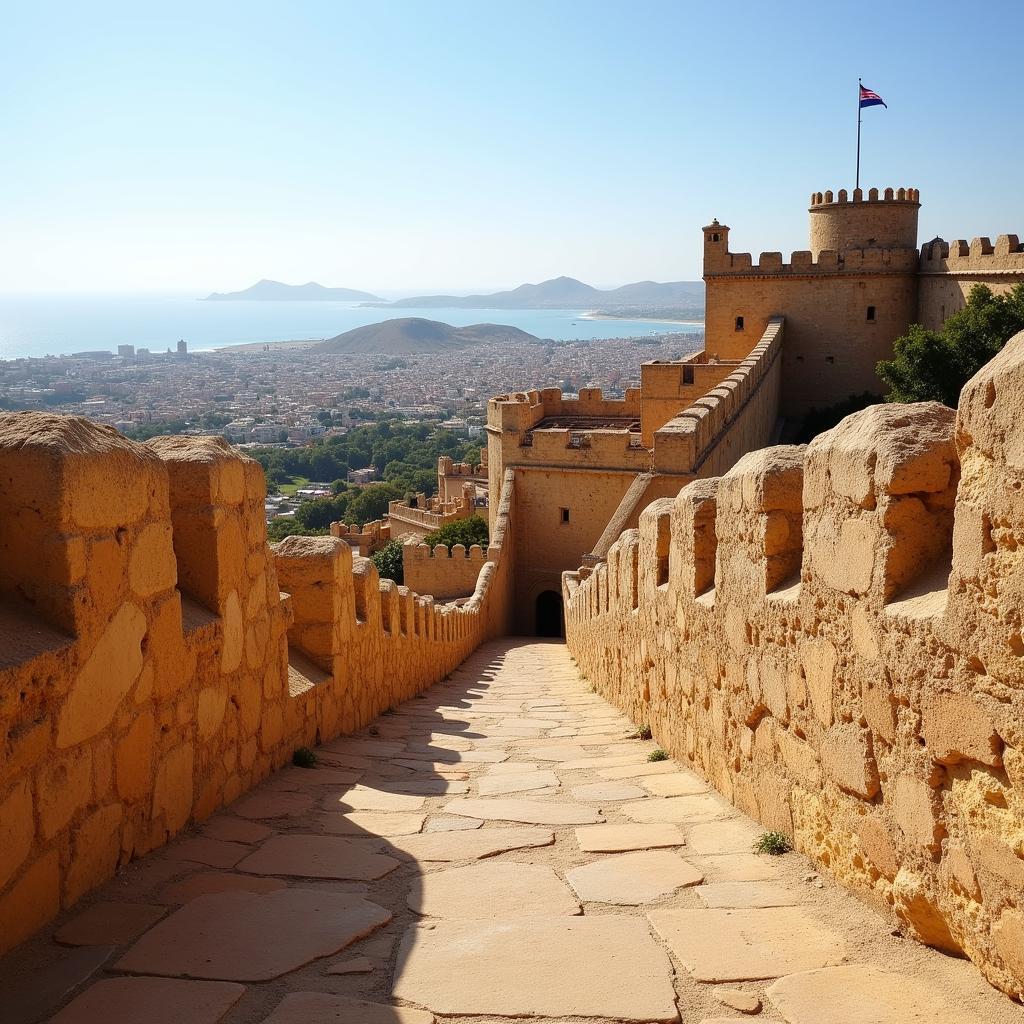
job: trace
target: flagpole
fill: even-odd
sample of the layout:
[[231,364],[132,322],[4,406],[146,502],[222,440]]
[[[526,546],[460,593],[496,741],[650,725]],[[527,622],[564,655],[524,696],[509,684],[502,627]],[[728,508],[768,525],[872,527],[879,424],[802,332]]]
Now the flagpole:
[[860,97],[862,82],[858,77],[858,100],[857,104],[858,108],[857,131],[857,147],[856,166],[855,189],[859,189],[860,144],[861,140],[861,120],[862,116],[861,112]]

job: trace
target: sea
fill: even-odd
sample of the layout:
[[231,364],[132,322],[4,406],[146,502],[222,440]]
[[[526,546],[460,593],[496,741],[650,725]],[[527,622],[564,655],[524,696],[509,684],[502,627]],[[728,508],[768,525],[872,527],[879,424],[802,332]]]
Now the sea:
[[588,318],[586,310],[554,309],[532,310],[499,310],[452,308],[408,309],[366,307],[355,303],[312,301],[203,301],[193,296],[171,295],[0,295],[0,360],[105,350],[115,351],[118,345],[132,345],[156,352],[175,347],[179,340],[186,340],[191,351],[211,350],[230,345],[328,339],[351,329],[397,317],[422,317],[460,327],[483,322],[510,325],[541,338],[563,340],[648,336],[667,333],[700,334],[704,323]]

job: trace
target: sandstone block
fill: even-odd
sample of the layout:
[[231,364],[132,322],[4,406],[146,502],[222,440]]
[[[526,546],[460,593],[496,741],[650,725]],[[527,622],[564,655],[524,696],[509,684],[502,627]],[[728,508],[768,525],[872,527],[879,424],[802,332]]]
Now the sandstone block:
[[129,582],[134,595],[144,598],[174,586],[177,580],[177,569],[173,549],[170,523],[153,523],[143,529],[133,543],[129,565]]
[[35,830],[32,795],[28,780],[23,777],[0,802],[0,890],[25,860],[31,847]]
[[138,714],[125,736],[118,743],[115,752],[115,775],[118,794],[124,800],[139,800],[147,794],[152,784],[152,760],[155,722],[151,711]]
[[808,690],[816,717],[824,726],[831,726],[833,719],[833,693],[835,682],[835,672],[838,656],[835,646],[828,640],[806,641],[801,648],[801,660],[804,670]]
[[40,829],[44,839],[50,839],[59,833],[77,812],[89,804],[93,790],[91,753],[87,750],[77,750],[48,764],[41,774],[39,786],[39,807]]
[[873,815],[867,815],[858,820],[858,833],[860,846],[868,859],[881,874],[890,880],[894,879],[899,869],[899,857],[885,824]]
[[82,895],[111,876],[117,864],[121,846],[119,828],[123,815],[121,804],[111,804],[97,810],[82,822],[75,832],[72,845],[72,859],[64,881],[64,906],[70,906]]
[[922,732],[932,757],[941,764],[952,765],[964,760],[972,760],[993,766],[999,765],[1001,744],[992,721],[973,699],[964,694],[948,693],[926,697],[922,709]]
[[153,819],[162,818],[167,832],[173,834],[182,828],[191,814],[193,797],[193,772],[194,752],[192,743],[186,743],[174,748],[163,755],[158,766],[153,798]]
[[124,605],[116,612],[87,660],[76,676],[58,720],[57,747],[66,747],[87,739],[101,731],[110,723],[119,704],[139,676],[143,666],[141,642],[146,632],[146,618],[140,608],[130,603]]
[[1024,913],[1018,910],[1006,909],[992,926],[991,931],[992,939],[999,954],[1014,977],[1018,980],[1024,978]]
[[955,955],[960,955],[963,951],[953,936],[939,907],[924,878],[906,868],[901,868],[893,883],[894,910],[905,923],[918,941]]
[[873,754],[869,734],[854,724],[842,724],[834,727],[822,743],[822,760],[829,775],[841,788],[865,799],[871,799],[880,789],[878,770]]
[[235,671],[241,664],[244,647],[244,622],[238,592],[233,590],[228,595],[224,603],[222,615],[223,641],[221,656],[221,672],[226,674]]
[[912,776],[904,774],[897,777],[892,802],[894,816],[897,824],[910,843],[931,850],[936,850],[944,832],[937,815],[932,790],[925,782]]
[[0,898],[0,921],[4,921],[4,927],[0,935],[0,951],[6,951],[26,939],[57,914],[60,908],[60,876],[59,853],[52,849],[34,862]]

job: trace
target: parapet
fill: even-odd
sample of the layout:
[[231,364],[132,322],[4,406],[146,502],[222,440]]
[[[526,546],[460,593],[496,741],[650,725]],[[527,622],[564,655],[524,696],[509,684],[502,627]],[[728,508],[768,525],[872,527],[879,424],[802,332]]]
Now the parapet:
[[640,388],[627,388],[623,399],[605,399],[601,388],[582,388],[577,398],[564,398],[559,387],[497,396],[488,401],[488,431],[501,433],[521,432],[529,429],[547,417],[576,417],[621,419],[640,418]]
[[818,259],[821,252],[834,251],[843,254],[851,250],[891,250],[916,249],[920,193],[914,188],[886,188],[881,199],[877,188],[871,188],[865,201],[862,189],[854,189],[851,199],[844,188],[835,195],[830,191],[812,193],[809,210],[810,224],[810,248],[813,258]]
[[1020,942],[1020,773],[1024,678],[1017,595],[1024,585],[1017,538],[1024,533],[1021,396],[1024,391],[1024,332],[964,386],[957,412],[935,403],[875,406],[847,418],[804,448],[786,446],[751,452],[723,475],[690,483],[672,503],[656,502],[609,548],[606,562],[563,577],[568,645],[585,675],[636,722],[650,725],[660,746],[690,763],[740,809],[791,837],[795,846],[847,885],[892,908],[909,936],[977,963],[988,979],[1011,995],[1024,990]]
[[945,274],[994,275],[1005,274],[1024,275],[1024,246],[1016,234],[999,235],[994,245],[988,237],[977,237],[968,242],[959,238],[948,243],[939,237],[924,244],[920,252],[920,272],[924,274]]

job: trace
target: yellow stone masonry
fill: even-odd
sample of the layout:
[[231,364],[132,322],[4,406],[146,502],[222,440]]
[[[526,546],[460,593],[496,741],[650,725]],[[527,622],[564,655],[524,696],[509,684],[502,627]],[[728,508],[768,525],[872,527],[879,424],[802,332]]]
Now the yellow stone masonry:
[[508,631],[511,542],[502,550],[513,499],[511,478],[501,497],[494,536],[470,599],[457,608],[378,579],[375,567],[336,537],[290,538],[272,550],[266,543],[263,470],[218,438],[157,438],[142,446],[85,419],[33,413],[0,415],[0,923],[0,951],[11,948],[130,860],[164,843],[190,823],[204,819],[290,759],[293,750],[351,731],[445,676],[482,642]]
[[563,576],[567,638],[572,655],[599,691],[639,722],[649,723],[657,740],[674,756],[687,760],[742,810],[795,838],[795,845],[844,883],[894,911],[909,934],[928,944],[973,959],[992,982],[1012,995],[1024,995],[1024,674],[1021,608],[1024,583],[1020,538],[1024,533],[1024,339],[1021,333],[965,387],[957,413],[936,404],[874,407],[852,416],[805,447],[773,447],[747,455],[723,476],[695,481],[673,498],[656,501],[610,548],[606,562]]

